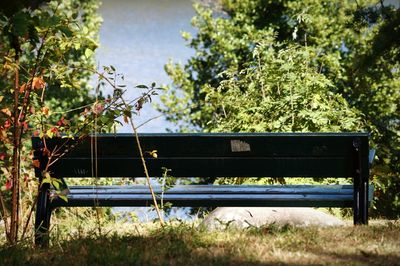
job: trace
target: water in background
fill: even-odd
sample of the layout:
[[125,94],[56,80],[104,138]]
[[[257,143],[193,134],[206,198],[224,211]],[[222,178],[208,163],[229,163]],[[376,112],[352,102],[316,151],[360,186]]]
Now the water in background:
[[[155,81],[158,85],[171,83],[163,68],[170,57],[176,62],[184,62],[194,53],[187,47],[179,32],[183,31],[194,32],[189,22],[195,13],[192,7],[192,1],[188,0],[103,0],[100,10],[103,21],[100,31],[100,46],[96,53],[96,60],[100,66],[114,65],[118,72],[125,75],[125,83],[129,88],[126,95],[127,100],[132,99],[140,93],[140,89],[133,89],[134,85],[143,84],[148,85]],[[173,129],[173,125],[168,124],[162,117],[152,121],[139,129],[140,132],[165,132],[166,127]],[[160,115],[151,105],[146,105],[139,116],[134,123],[138,125],[149,119]],[[117,131],[123,133],[133,131],[127,124]]]
[[[113,65],[117,71],[125,75],[125,83],[129,88],[126,95],[127,100],[135,98],[140,93],[140,89],[133,89],[134,85],[157,83],[158,85],[171,83],[163,68],[170,57],[176,62],[184,62],[194,53],[187,47],[179,32],[183,31],[194,32],[189,22],[195,13],[190,0],[104,0],[100,9],[103,22],[100,32],[100,47],[95,54],[99,66]],[[112,208],[116,212],[123,216],[126,211],[134,211],[138,216],[139,220],[144,221],[152,220],[156,217],[155,213],[147,208]],[[152,121],[139,129],[140,132],[165,132],[166,127],[173,129],[173,125],[168,124],[162,117]],[[141,111],[140,117],[134,120],[136,125],[160,114],[150,105],[146,105]],[[188,215],[188,208],[174,208],[169,216],[186,220],[194,218]],[[126,125],[118,129],[118,133],[132,133],[130,126]]]

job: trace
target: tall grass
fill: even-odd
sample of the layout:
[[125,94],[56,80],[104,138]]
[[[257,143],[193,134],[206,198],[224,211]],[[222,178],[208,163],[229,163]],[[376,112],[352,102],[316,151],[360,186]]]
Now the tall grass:
[[88,221],[81,221],[81,227],[76,227],[76,223],[72,224],[67,221],[59,221],[52,231],[51,246],[47,249],[37,249],[33,247],[31,239],[14,247],[7,246],[3,243],[0,249],[0,265],[7,265],[266,265],[270,264],[293,265],[325,264],[332,265],[400,265],[400,221],[372,221],[370,226],[319,227],[309,227],[297,228],[289,226],[279,226],[274,224],[259,228],[251,228],[242,230],[231,228],[221,231],[208,231],[195,223],[177,222],[168,222],[164,227],[157,224],[119,223],[103,223],[102,235],[97,232],[95,223]]

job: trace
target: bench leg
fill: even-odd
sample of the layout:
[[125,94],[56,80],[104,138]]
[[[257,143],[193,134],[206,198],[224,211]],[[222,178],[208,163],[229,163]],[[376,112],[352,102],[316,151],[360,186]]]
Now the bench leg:
[[368,225],[368,192],[369,188],[368,181],[363,180],[365,178],[361,178],[363,179],[361,180],[355,181],[354,188],[354,194],[355,192],[354,199],[354,223],[355,225],[362,224]]
[[363,178],[362,182],[361,187],[361,201],[360,199],[361,209],[360,213],[361,219],[361,223],[365,225],[368,225],[368,206],[369,208],[368,200],[368,196],[369,188],[368,179],[367,177],[365,181]]
[[35,226],[35,245],[42,247],[47,247],[49,243],[49,231],[50,225],[51,211],[49,196],[49,184],[46,183],[41,185],[39,189],[39,193],[37,203],[36,213]]
[[357,169],[354,178],[354,205],[353,209],[354,215],[354,225],[362,224],[367,225],[368,223],[368,210],[369,202],[368,204],[369,180],[369,164],[368,160],[363,160],[362,153],[366,147],[362,147],[359,143],[354,143],[355,151],[355,161],[357,166],[356,169]]

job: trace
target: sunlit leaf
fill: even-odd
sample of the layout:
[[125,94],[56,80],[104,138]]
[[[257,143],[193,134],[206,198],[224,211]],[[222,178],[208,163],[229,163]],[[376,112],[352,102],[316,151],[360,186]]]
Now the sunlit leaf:
[[68,202],[68,197],[65,195],[61,193],[57,194],[57,196],[66,202]]
[[59,190],[60,188],[60,184],[57,179],[53,178],[51,183],[56,190]]
[[12,114],[10,110],[8,109],[10,108],[5,108],[1,109],[1,112],[7,115],[7,116],[11,116]]
[[84,53],[86,58],[90,58],[93,54],[94,53],[91,49],[87,48],[86,48]]
[[40,89],[44,89],[46,84],[42,77],[34,77],[32,81],[32,85],[33,89],[37,90]]

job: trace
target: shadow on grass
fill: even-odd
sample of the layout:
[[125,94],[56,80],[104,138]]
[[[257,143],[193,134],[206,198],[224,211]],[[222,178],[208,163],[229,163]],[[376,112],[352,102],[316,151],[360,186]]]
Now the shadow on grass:
[[[92,231],[87,231],[83,237],[78,237],[67,240],[61,238],[53,237],[52,245],[46,249],[36,249],[29,243],[13,247],[0,247],[0,265],[144,265],[297,265],[324,264],[347,265],[399,265],[400,255],[393,251],[399,246],[398,237],[398,226],[393,227],[385,226],[331,228],[328,230],[314,227],[297,229],[289,226],[283,227],[270,226],[261,228],[254,228],[243,231],[235,231],[211,232],[183,223],[182,224],[153,228],[142,232],[138,230],[135,235],[130,233],[114,234],[98,236]],[[385,240],[386,247],[381,247],[383,236]]]
[[332,252],[320,250],[315,250],[313,253],[318,256],[325,261],[333,261],[337,264],[341,263],[345,266],[349,261],[351,264],[366,265],[400,265],[400,255],[390,254],[379,254],[376,252],[374,252],[359,250],[355,253],[351,253],[345,254],[336,252]]
[[0,265],[7,265],[95,265],[202,265],[268,265],[249,258],[244,257],[239,254],[234,254],[232,250],[227,250],[217,244],[210,244],[195,238],[189,239],[188,235],[164,236],[159,236],[133,237],[106,237],[77,239],[54,245],[47,249],[35,249],[31,247],[12,247],[0,249]]

